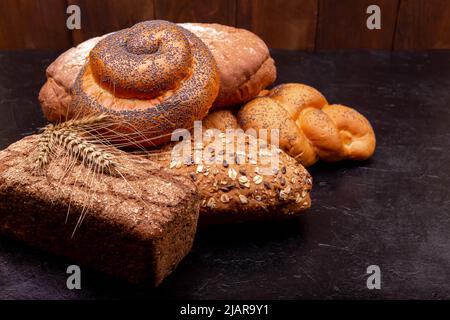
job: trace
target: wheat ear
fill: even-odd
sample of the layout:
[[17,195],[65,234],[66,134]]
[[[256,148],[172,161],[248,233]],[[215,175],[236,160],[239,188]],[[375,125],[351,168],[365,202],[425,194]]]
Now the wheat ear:
[[91,127],[92,125],[100,123],[105,121],[108,117],[108,115],[104,114],[96,114],[98,115],[92,114],[94,115],[88,115],[84,117],[76,119],[72,119],[64,122],[59,123],[54,126],[56,131],[57,130],[63,129],[74,128],[79,129],[85,127]]
[[36,160],[37,170],[42,173],[45,167],[49,162],[52,150],[52,133],[54,129],[54,127],[52,124],[48,124],[43,130],[39,138],[38,142],[38,146],[39,152]]
[[83,160],[81,162],[92,164],[109,173],[111,172],[111,168],[115,166],[112,155],[82,137],[84,133],[88,132],[90,128],[106,120],[108,116],[104,114],[98,115],[89,115],[78,119],[74,119],[54,125],[50,124],[43,128],[38,144],[39,152],[36,161],[38,172],[42,173],[44,169],[48,164],[50,160],[55,142],[64,148],[64,150],[77,159]]
[[80,159],[85,164],[93,165],[94,167],[98,168],[104,172],[110,173],[112,168],[115,167],[114,156],[96,145],[87,141],[81,137],[80,132],[76,131],[77,130],[63,128],[59,130],[54,130],[52,133],[59,145],[63,147],[65,151],[69,153],[72,157]]

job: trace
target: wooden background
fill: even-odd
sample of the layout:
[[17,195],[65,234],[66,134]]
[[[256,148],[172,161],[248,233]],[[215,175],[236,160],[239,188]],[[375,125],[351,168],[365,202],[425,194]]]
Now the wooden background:
[[[63,49],[75,45],[88,38],[130,26],[139,21],[150,19],[162,19],[177,22],[214,22],[246,28],[261,36],[270,47],[305,50],[340,48],[354,48],[409,49],[450,48],[450,0],[0,0],[0,49],[42,48]],[[71,4],[80,5],[82,29],[71,31],[66,28],[66,7]],[[367,30],[366,25],[367,14],[366,8],[372,4],[380,5],[382,30]]]

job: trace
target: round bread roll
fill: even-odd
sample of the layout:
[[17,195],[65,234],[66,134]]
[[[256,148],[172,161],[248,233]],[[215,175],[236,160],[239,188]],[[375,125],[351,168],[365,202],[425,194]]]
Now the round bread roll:
[[[254,34],[246,30],[215,24],[186,23],[180,25],[198,36],[206,45],[212,54],[216,63],[220,79],[219,92],[212,106],[217,107],[242,103],[258,95],[260,91],[272,83],[276,77],[276,70],[274,62],[270,56],[268,48],[261,39]],[[90,52],[97,43],[109,35],[105,35],[100,37],[92,38],[61,54],[47,69],[47,81],[41,89],[39,98],[45,117],[51,121],[58,121],[65,118],[67,114],[72,114],[71,105],[73,98],[72,89],[76,78],[86,62]]]
[[332,162],[346,159],[353,160],[365,160],[372,156],[375,150],[376,141],[374,132],[368,120],[354,109],[341,105],[329,105],[323,95],[315,89],[306,85],[294,83],[280,85],[272,89],[264,96],[255,98],[240,109],[237,118],[238,123],[244,130],[253,129],[278,129],[280,148],[305,166],[311,166],[319,159]]

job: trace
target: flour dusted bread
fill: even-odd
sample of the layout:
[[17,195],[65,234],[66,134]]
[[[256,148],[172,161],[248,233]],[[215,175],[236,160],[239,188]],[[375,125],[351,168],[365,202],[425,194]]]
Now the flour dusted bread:
[[274,82],[276,77],[276,70],[274,61],[271,57],[267,46],[263,40],[248,30],[217,24],[191,23],[179,24],[197,35],[208,47],[211,51],[217,63],[220,75],[221,83],[219,94],[214,104],[215,107],[227,106],[242,103],[247,101],[254,97],[263,89]]
[[[67,159],[54,157],[45,169],[46,174],[37,174],[34,167],[37,147],[40,141],[37,135],[24,138],[0,152],[0,232],[11,237],[49,252],[64,256],[73,262],[134,283],[143,282],[157,285],[175,268],[178,263],[190,250],[196,229],[199,206],[199,201],[195,186],[190,179],[164,168],[151,161],[121,153],[119,162],[122,174],[126,177],[127,182],[119,175],[98,175],[94,180],[92,170],[76,162],[72,169],[66,172]],[[74,228],[82,212],[86,212],[86,217],[73,235]],[[71,208],[67,216],[69,203]]]
[[[193,33],[203,41],[211,52],[217,65],[220,81],[219,92],[213,106],[217,107],[241,103],[247,101],[258,94],[260,90],[271,84],[276,79],[276,70],[274,62],[270,56],[268,48],[261,39],[254,34],[246,30],[215,24],[209,24],[190,23],[180,25]],[[108,35],[90,39],[65,52],[52,63],[47,69],[47,81],[40,91],[39,98],[45,116],[51,121],[57,121],[65,117],[67,113],[73,112],[71,108],[73,97],[72,88],[79,73],[85,64],[91,50],[98,42]]]
[[89,54],[92,49],[105,36],[92,38],[68,50],[62,54],[53,62],[49,66],[46,71],[47,80],[41,89],[39,95],[39,100],[44,114],[47,119],[51,121],[59,121],[65,118],[72,103],[73,97],[71,91],[76,78],[83,67]]

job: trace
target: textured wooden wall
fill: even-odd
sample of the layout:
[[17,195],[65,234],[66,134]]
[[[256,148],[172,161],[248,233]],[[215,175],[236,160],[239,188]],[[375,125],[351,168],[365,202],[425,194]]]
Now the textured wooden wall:
[[[340,48],[424,49],[429,48],[450,48],[450,0],[0,0],[0,49],[37,48],[67,48],[91,37],[130,26],[139,21],[150,19],[162,19],[177,22],[213,22],[236,26],[251,30],[263,38],[270,47],[305,50]],[[366,9],[372,3],[381,7],[382,30],[367,30],[366,25]],[[70,31],[66,27],[66,7],[71,4],[80,5],[82,29]]]

